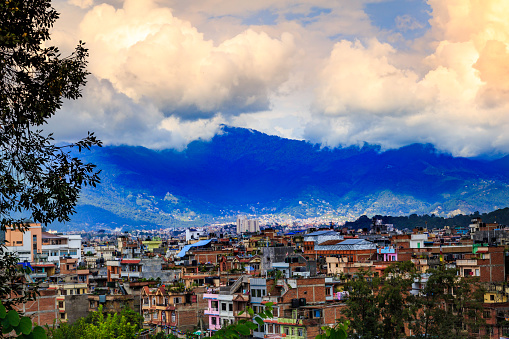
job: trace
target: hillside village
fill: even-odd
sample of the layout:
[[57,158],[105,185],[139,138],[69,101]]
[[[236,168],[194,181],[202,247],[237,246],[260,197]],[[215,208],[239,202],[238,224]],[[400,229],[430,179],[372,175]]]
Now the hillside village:
[[268,302],[274,307],[273,317],[264,319],[264,324],[252,333],[254,338],[289,338],[293,339],[316,338],[322,326],[332,326],[342,317],[349,294],[344,284],[364,270],[370,270],[376,276],[381,276],[390,264],[411,260],[421,274],[412,286],[411,294],[418,295],[429,277],[428,269],[443,266],[456,269],[460,277],[477,276],[485,289],[484,302],[485,334],[497,339],[509,330],[509,295],[506,245],[509,240],[509,228],[495,223],[487,224],[479,218],[472,219],[469,228],[415,229],[406,233],[374,219],[370,229],[354,230],[332,225],[284,232],[280,229],[260,226],[258,220],[238,218],[236,227],[188,229],[179,236],[144,237],[121,233],[87,237],[77,234],[62,234],[46,232],[40,224],[31,224],[25,233],[9,228],[1,236],[6,242],[8,250],[17,253],[23,266],[31,269],[25,277],[27,283],[38,283],[40,294],[34,302],[19,305],[20,310],[42,325],[64,322],[71,323],[102,307],[103,312],[116,313],[127,307],[143,315],[143,337],[160,332],[183,336],[189,332],[208,337],[223,327],[252,316],[246,311],[249,306],[257,315]]

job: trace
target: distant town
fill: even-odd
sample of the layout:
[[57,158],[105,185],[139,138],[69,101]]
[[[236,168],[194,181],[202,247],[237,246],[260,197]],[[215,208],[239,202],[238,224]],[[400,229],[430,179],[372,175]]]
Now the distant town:
[[[127,307],[143,316],[141,337],[146,338],[161,333],[183,337],[190,333],[201,337],[210,336],[222,328],[253,316],[245,310],[249,307],[258,315],[268,302],[273,306],[273,317],[265,319],[252,333],[253,338],[315,338],[324,326],[334,326],[342,316],[349,294],[344,284],[361,272],[370,272],[380,277],[391,264],[408,261],[414,264],[420,277],[411,285],[410,294],[418,296],[425,287],[429,270],[440,266],[456,269],[458,277],[476,277],[484,287],[483,316],[486,324],[473,335],[466,327],[466,337],[485,336],[498,339],[509,332],[509,296],[506,245],[509,240],[509,228],[504,225],[483,222],[481,218],[473,218],[469,227],[417,228],[410,230],[398,230],[374,217],[369,229],[351,229],[331,223],[320,225],[302,224],[274,225],[268,226],[247,216],[238,216],[236,224],[213,225],[205,228],[170,229],[153,231],[57,233],[46,229],[39,224],[30,224],[26,233],[9,227],[2,235],[8,250],[17,254],[21,265],[30,269],[25,278],[28,283],[38,283],[39,291],[36,301],[20,305],[20,310],[40,325],[71,324],[100,308],[107,313],[117,313]],[[411,329],[405,327],[406,335],[411,336]]]

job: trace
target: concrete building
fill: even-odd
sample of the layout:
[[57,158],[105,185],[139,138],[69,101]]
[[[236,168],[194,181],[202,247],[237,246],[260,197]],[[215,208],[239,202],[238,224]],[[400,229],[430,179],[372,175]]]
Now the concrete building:
[[24,232],[22,232],[17,228],[7,227],[5,233],[5,244],[8,251],[16,253],[21,261],[34,262],[38,255],[42,254],[42,225],[33,223],[28,225],[28,229]]
[[260,222],[256,219],[249,219],[245,216],[238,216],[237,219],[237,234],[239,234],[249,232],[255,233],[256,232],[260,232],[259,223]]

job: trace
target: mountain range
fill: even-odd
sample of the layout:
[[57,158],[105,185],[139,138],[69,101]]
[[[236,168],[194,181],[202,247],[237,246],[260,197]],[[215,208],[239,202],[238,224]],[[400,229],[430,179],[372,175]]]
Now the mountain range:
[[506,207],[509,194],[509,156],[494,160],[484,160],[456,157],[439,152],[431,144],[414,144],[397,149],[384,151],[378,146],[366,144],[360,147],[325,148],[303,141],[286,139],[252,130],[223,126],[222,131],[209,141],[192,141],[184,151],[168,150],[153,150],[141,147],[117,146],[99,147],[78,155],[85,161],[94,163],[101,171],[101,184],[83,190],[76,212],[69,225],[72,229],[121,227],[125,229],[182,226],[196,226],[208,223],[233,221],[238,214],[290,216],[297,218],[333,216],[346,220],[354,220],[361,215],[385,215],[434,214],[438,216],[484,212]]

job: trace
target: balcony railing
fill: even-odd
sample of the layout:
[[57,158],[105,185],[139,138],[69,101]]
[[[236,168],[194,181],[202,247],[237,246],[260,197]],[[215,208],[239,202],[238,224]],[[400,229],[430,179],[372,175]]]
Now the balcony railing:
[[207,315],[219,315],[219,311],[218,309],[210,308],[212,309],[208,309],[204,310],[204,314]]
[[457,260],[456,263],[457,266],[476,266],[477,264],[477,260]]

